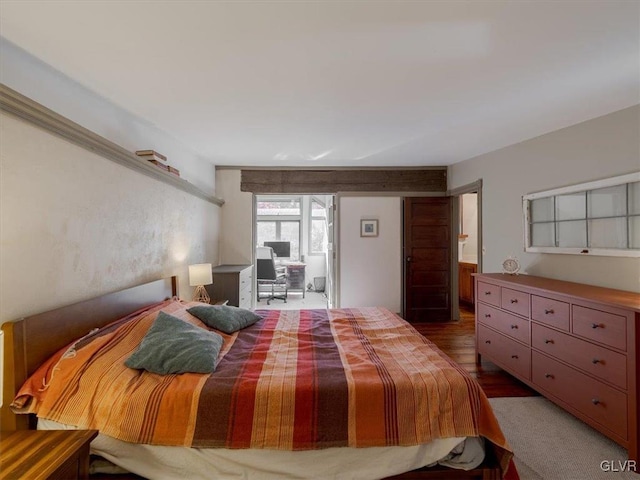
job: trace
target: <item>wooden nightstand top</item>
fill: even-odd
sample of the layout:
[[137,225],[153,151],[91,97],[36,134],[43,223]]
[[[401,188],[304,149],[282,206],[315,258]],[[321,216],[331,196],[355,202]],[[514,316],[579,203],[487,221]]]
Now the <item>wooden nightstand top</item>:
[[99,431],[93,430],[20,430],[0,432],[0,479],[19,479],[80,478],[88,476],[89,444],[97,435]]

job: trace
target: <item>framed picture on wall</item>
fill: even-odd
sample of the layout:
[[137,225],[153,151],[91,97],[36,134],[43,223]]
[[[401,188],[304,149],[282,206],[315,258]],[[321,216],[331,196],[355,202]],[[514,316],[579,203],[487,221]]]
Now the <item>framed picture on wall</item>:
[[361,222],[360,237],[378,237],[378,219],[362,219]]

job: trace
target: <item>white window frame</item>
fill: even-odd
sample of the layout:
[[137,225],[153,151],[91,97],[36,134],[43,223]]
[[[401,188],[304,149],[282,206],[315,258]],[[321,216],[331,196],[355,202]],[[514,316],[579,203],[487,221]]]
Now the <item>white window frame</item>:
[[[630,174],[569,186],[554,189],[530,194],[523,196],[524,244],[526,252],[537,253],[574,254],[580,255],[622,257],[640,257],[640,249],[623,249],[578,247],[531,246],[531,238],[530,221],[531,217],[530,206],[531,201],[538,199],[552,197],[565,194],[582,192],[621,185],[640,181],[640,172],[635,172]],[[630,217],[628,211],[626,217]]]
[[308,238],[308,255],[313,256],[320,256],[325,255],[326,252],[322,251],[314,251],[312,247],[312,234],[311,236],[313,221],[316,220],[323,220],[326,227],[326,215],[322,217],[317,216],[313,216],[313,203],[314,201],[324,206],[326,211],[326,206],[325,202],[317,197],[312,195],[309,200],[309,215]]
[[[303,237],[302,233],[303,215],[303,199],[300,195],[290,196],[258,195],[255,200],[256,210],[256,227],[258,222],[275,222],[276,226],[276,241],[281,241],[281,224],[284,222],[298,222],[299,246],[299,256],[303,255]],[[257,205],[259,201],[286,201],[288,200],[298,200],[300,205],[300,214],[296,215],[259,215],[257,212]]]

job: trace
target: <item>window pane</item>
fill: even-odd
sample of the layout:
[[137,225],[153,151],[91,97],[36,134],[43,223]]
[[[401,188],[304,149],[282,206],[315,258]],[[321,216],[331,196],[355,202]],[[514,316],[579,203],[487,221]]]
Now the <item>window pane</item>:
[[257,221],[257,245],[262,247],[265,241],[272,241],[276,240],[276,221]]
[[326,217],[326,213],[325,206],[316,200],[312,200],[311,204],[312,216],[313,217],[320,217],[324,218]]
[[582,219],[586,218],[586,213],[585,192],[578,192],[580,193],[569,194],[556,196],[556,219],[561,220]]
[[546,246],[555,246],[555,238],[554,223],[538,223],[531,225],[531,246],[541,247]]
[[640,216],[636,216],[634,217],[629,217],[629,229],[630,243],[629,248],[640,249]]
[[612,218],[593,220],[589,220],[589,246],[593,248],[615,248],[617,249],[626,248],[627,244],[627,231],[626,233],[627,224],[626,217],[620,218]]
[[300,257],[300,244],[299,240],[300,232],[300,221],[280,221],[280,237],[278,240],[291,242],[291,247],[290,252],[292,260],[298,260]]
[[554,197],[546,197],[548,198],[535,199],[530,202],[531,216],[531,222],[550,221],[554,221],[554,205],[553,201]]
[[272,216],[275,215],[301,215],[301,203],[299,198],[294,199],[278,200],[257,200],[257,216],[268,215]]
[[626,184],[588,191],[588,210],[590,218],[618,216],[626,215]]
[[[593,248],[599,250],[598,254],[617,256],[637,256],[635,251],[640,250],[640,173],[635,173],[569,186],[555,190],[534,193],[524,196],[526,211],[527,231],[525,251],[537,250],[551,253],[560,249],[566,249],[567,253],[579,253],[585,249]],[[635,252],[624,252],[631,249]]]
[[640,214],[640,182],[629,183],[629,214]]
[[587,247],[586,234],[586,221],[566,221],[566,222],[557,222],[558,234],[558,247]]
[[311,253],[321,253],[325,251],[327,242],[326,227],[326,223],[324,219],[313,219],[311,223],[311,227],[310,242]]

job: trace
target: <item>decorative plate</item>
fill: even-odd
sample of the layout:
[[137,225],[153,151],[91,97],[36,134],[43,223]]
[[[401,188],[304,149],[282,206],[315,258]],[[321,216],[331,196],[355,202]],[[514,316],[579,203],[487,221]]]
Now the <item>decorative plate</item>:
[[503,273],[514,275],[518,273],[520,269],[520,264],[516,257],[511,256],[506,259],[502,262]]

